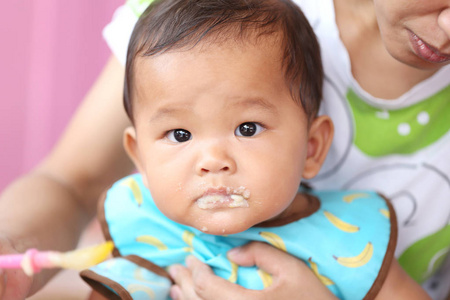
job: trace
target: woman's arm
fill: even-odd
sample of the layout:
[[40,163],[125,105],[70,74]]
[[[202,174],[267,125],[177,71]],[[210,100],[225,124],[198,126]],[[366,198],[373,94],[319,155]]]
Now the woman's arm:
[[[95,214],[97,201],[100,193],[116,180],[132,171],[133,167],[122,148],[122,136],[124,128],[129,124],[122,105],[122,96],[124,68],[116,59],[112,57],[91,89],[60,140],[48,157],[34,170],[12,183],[2,194],[0,200],[0,253],[22,252],[31,247],[42,249],[68,250],[74,248],[84,227]],[[22,299],[29,293],[33,293],[45,283],[54,272],[43,272],[34,278],[31,288],[29,279],[20,271],[3,271],[7,273],[6,288],[4,278],[0,278],[0,292],[4,294],[4,299]]]
[[396,260],[394,260],[389,270],[388,276],[376,298],[377,299],[387,299],[396,300],[394,299],[402,300],[406,299],[411,300],[426,300],[431,299],[427,293],[423,290],[421,286],[410,277],[401,267]]

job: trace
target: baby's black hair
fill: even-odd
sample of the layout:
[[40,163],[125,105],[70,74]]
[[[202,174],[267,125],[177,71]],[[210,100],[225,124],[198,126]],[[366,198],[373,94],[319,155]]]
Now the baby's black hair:
[[192,47],[206,40],[211,43],[224,41],[231,39],[245,41],[250,35],[259,36],[277,33],[281,34],[280,48],[282,55],[282,61],[287,82],[294,100],[301,104],[309,120],[313,119],[317,114],[322,96],[323,71],[320,54],[320,49],[315,35],[309,23],[297,5],[289,0],[156,0],[150,5],[137,22],[130,41],[128,49],[124,90],[124,105],[130,120],[134,122],[132,101],[133,81],[134,76],[133,71],[136,57],[143,57],[157,55],[168,51]]

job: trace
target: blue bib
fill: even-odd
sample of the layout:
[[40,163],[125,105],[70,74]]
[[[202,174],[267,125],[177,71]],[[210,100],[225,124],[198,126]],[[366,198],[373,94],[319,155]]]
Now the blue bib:
[[187,255],[193,255],[210,266],[217,275],[250,289],[262,289],[270,285],[272,280],[271,275],[255,267],[240,267],[227,259],[226,254],[230,249],[255,241],[266,242],[303,260],[326,286],[340,299],[358,299],[371,298],[376,295],[381,287],[393,258],[396,239],[396,231],[395,214],[387,201],[375,192],[365,191],[308,191],[313,209],[305,216],[282,225],[253,227],[244,232],[225,236],[210,235],[193,228],[173,222],[161,213],[154,203],[150,193],[143,183],[140,175],[136,174],[125,178],[115,183],[107,193],[100,215],[106,238],[115,243],[114,258],[82,272],[82,277],[93,287],[109,297],[115,296],[121,299],[170,299],[168,295],[171,283],[164,269],[173,264],[183,264]]

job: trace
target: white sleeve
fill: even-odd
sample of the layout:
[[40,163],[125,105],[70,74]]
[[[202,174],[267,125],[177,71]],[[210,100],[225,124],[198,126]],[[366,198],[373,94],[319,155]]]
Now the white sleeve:
[[[125,4],[117,9],[114,14],[112,20],[103,30],[103,36],[105,40],[112,52],[123,65],[125,65],[128,45],[131,35],[138,18],[130,6]],[[319,1],[321,0],[293,0],[300,7],[314,29],[317,25],[320,18],[320,8],[321,4],[328,3],[329,0]]]
[[294,3],[299,6],[303,13],[306,17],[313,28],[315,30],[318,26],[321,20],[321,11],[328,6],[332,5],[332,1],[330,4],[330,0],[293,0]]
[[113,16],[112,20],[103,30],[103,36],[105,40],[112,52],[123,65],[125,65],[128,45],[133,30],[138,18],[136,15],[128,5],[123,5],[118,8],[115,12]]

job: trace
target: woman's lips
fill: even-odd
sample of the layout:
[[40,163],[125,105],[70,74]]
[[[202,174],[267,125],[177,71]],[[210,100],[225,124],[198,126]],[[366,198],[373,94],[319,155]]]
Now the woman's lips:
[[410,40],[412,44],[413,48],[417,55],[424,59],[425,60],[434,63],[441,63],[445,62],[450,61],[450,55],[440,53],[438,50],[425,42],[415,34],[413,32],[409,31],[410,35]]

